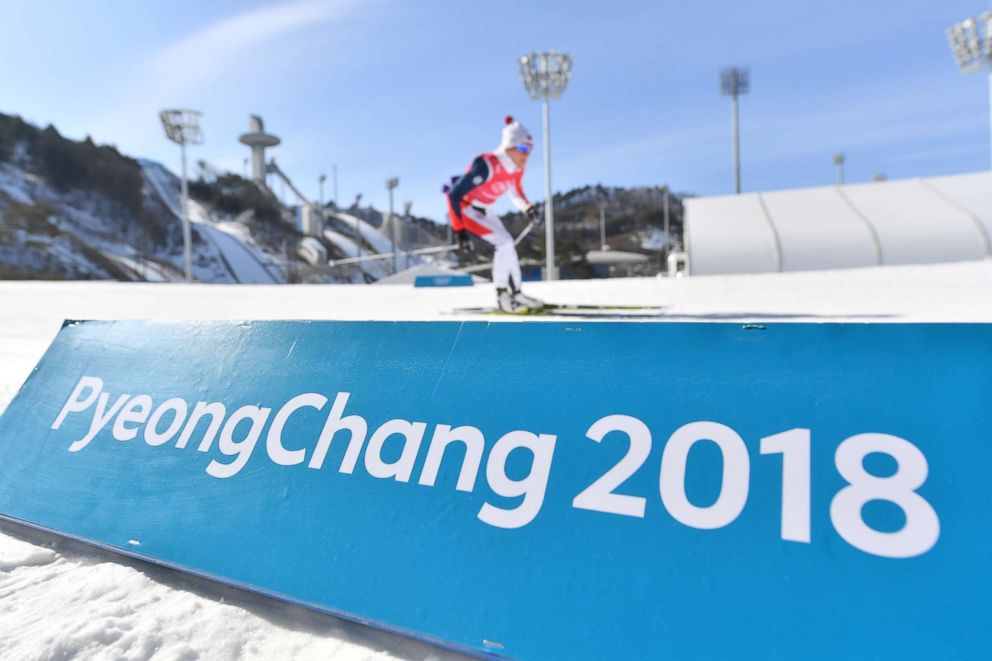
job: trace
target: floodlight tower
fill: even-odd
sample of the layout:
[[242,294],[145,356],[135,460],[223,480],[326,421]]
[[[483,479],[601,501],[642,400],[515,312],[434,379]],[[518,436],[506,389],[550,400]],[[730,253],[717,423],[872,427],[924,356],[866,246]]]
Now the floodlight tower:
[[337,165],[333,163],[332,167],[333,183],[333,198],[334,206],[337,210],[338,206],[338,186],[337,169]]
[[844,153],[838,153],[833,156],[832,162],[837,168],[837,185],[843,185],[845,180],[844,173],[844,167],[846,158]]
[[607,204],[606,201],[601,201],[599,206],[600,216],[601,242],[601,250],[605,251],[610,249],[606,242],[605,213]]
[[250,115],[250,132],[240,136],[239,141],[251,147],[252,159],[252,170],[253,180],[259,185],[265,186],[266,167],[265,149],[277,146],[281,141],[277,136],[265,133],[263,119],[256,115]]
[[663,208],[663,227],[665,235],[666,248],[670,248],[672,243],[670,239],[670,186],[666,183],[664,187]]
[[947,30],[950,46],[959,68],[962,73],[968,73],[985,69],[989,70],[990,134],[990,157],[992,157],[992,12],[987,12],[976,18],[970,17],[952,26]]
[[556,280],[558,276],[555,260],[555,244],[553,198],[551,172],[550,124],[549,102],[553,99],[558,99],[568,84],[572,67],[572,59],[567,53],[556,51],[546,51],[522,56],[518,62],[524,86],[532,99],[542,100],[543,108],[544,155],[546,194],[545,212],[546,228],[546,280]]
[[389,196],[389,221],[392,246],[393,268],[393,274],[398,272],[397,238],[396,225],[394,215],[394,198],[393,191],[399,184],[399,177],[393,177],[386,180],[386,186]]
[[745,68],[728,68],[720,72],[721,93],[732,97],[733,160],[734,164],[734,194],[739,194],[741,189],[740,182],[739,120],[738,113],[738,96],[749,93],[749,71]]
[[170,109],[161,111],[159,116],[168,139],[180,145],[182,169],[181,174],[181,209],[183,229],[185,282],[192,283],[191,231],[189,216],[188,190],[186,166],[186,144],[202,144],[203,138],[200,123],[201,113],[197,111],[188,109]]

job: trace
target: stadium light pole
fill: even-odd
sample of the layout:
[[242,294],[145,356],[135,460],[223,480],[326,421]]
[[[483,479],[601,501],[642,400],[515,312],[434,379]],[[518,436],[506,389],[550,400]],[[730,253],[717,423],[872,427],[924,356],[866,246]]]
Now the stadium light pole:
[[547,51],[525,55],[519,58],[518,63],[525,89],[533,100],[541,100],[543,105],[544,156],[546,197],[545,210],[546,234],[546,255],[545,280],[558,280],[558,275],[555,259],[555,244],[553,200],[551,170],[550,119],[549,101],[553,99],[558,99],[568,84],[572,67],[572,59],[567,53],[556,51]]
[[168,139],[180,145],[182,166],[181,179],[181,209],[183,228],[185,279],[186,283],[192,283],[191,230],[190,226],[186,160],[186,144],[202,144],[203,137],[200,125],[201,112],[188,109],[171,109],[161,111],[159,115]]
[[[400,244],[401,250],[404,243],[407,247],[407,251],[412,245],[416,245],[416,237],[406,231],[412,228],[411,222],[412,201],[408,201],[404,203],[404,208],[402,217],[405,222],[400,233]],[[405,263],[407,268],[410,266],[408,253],[406,253]]]
[[394,274],[398,272],[397,240],[396,225],[394,215],[394,196],[393,191],[399,184],[399,177],[394,177],[385,181],[389,196],[389,216],[390,232],[392,244],[393,270]]
[[977,18],[970,17],[951,26],[947,31],[950,46],[961,73],[968,73],[984,70],[988,70],[990,117],[990,162],[992,162],[992,11],[984,13]]
[[[363,194],[358,192],[354,204],[355,211],[354,218],[355,242],[357,247],[356,254],[357,258],[362,256],[362,237],[360,229],[360,220],[358,214],[358,206]],[[362,262],[358,261],[358,266],[361,278],[364,283],[365,273]],[[335,206],[337,207],[337,202],[335,202]]]
[[670,235],[670,189],[668,183],[664,187],[663,210],[663,223],[665,238],[666,248],[670,248],[671,244]]
[[747,68],[735,68],[723,69],[720,73],[721,94],[732,97],[733,162],[734,166],[734,191],[737,195],[741,192],[740,177],[739,123],[738,96],[749,93],[749,73]]
[[837,185],[843,185],[845,178],[844,176],[845,154],[841,153],[838,153],[833,156],[832,162],[837,167]]
[[600,216],[601,242],[601,250],[609,250],[606,240],[605,213],[606,209],[606,201],[601,201],[599,206]]

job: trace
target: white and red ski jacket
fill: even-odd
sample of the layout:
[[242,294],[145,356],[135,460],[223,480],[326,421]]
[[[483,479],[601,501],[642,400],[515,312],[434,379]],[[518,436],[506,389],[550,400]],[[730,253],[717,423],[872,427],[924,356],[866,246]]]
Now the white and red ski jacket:
[[452,228],[456,231],[466,228],[474,231],[471,220],[464,217],[462,210],[471,205],[477,207],[484,212],[504,193],[509,193],[512,203],[522,211],[526,211],[531,205],[523,191],[521,184],[523,169],[516,166],[504,149],[497,149],[492,152],[479,155],[471,164],[465,174],[455,181],[447,196]]

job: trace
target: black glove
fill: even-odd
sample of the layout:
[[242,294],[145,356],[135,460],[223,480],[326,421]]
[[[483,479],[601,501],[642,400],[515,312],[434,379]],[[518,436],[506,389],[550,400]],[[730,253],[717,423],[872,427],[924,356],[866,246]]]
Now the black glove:
[[474,252],[474,244],[471,239],[469,232],[465,229],[462,229],[457,232],[458,249],[465,252]]
[[544,219],[544,215],[535,205],[531,205],[525,213],[529,221],[533,222],[537,226],[541,225]]

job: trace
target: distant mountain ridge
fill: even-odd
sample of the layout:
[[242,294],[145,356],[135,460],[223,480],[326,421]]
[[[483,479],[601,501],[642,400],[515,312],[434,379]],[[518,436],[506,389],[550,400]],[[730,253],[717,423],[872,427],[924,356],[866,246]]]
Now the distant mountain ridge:
[[[41,129],[19,118],[0,113],[0,279],[109,279],[131,281],[182,281],[184,265],[178,178],[160,163],[124,156],[113,147],[66,139],[52,126]],[[201,166],[200,175],[190,183],[194,279],[205,283],[357,282],[374,280],[386,272],[385,263],[367,268],[341,269],[305,260],[299,247],[306,240],[297,228],[299,208],[285,207],[268,189],[236,175]],[[589,277],[604,274],[585,263],[587,251],[600,248],[599,208],[606,205],[607,241],[613,249],[641,251],[656,256],[642,272],[657,272],[663,251],[682,230],[681,195],[670,196],[670,236],[663,236],[663,188],[606,188],[597,184],[555,195],[557,254],[568,275]],[[356,245],[355,223],[329,217],[327,235],[315,238],[329,259],[381,252],[391,229],[380,210],[352,206],[342,218],[361,218],[366,224]],[[403,249],[449,243],[449,227],[427,218],[397,216],[397,235]],[[521,256],[535,263],[544,259],[543,232],[532,232],[520,246]],[[471,255],[457,256],[461,266],[488,260],[490,251],[484,248]],[[522,214],[507,214],[503,219],[516,235],[527,223]]]
[[[52,126],[40,129],[15,116],[0,115],[0,279],[106,279],[142,281],[180,281],[185,278],[178,178],[157,162],[126,157],[112,147],[95,145],[89,138],[77,142],[65,138]],[[246,197],[252,213],[236,219],[230,210],[241,200],[234,194],[211,195],[224,187],[216,182],[190,182],[194,279],[210,283],[279,283],[289,281],[304,263],[294,251],[301,235],[281,218],[281,207],[273,195],[232,174],[236,182],[221,182]]]

